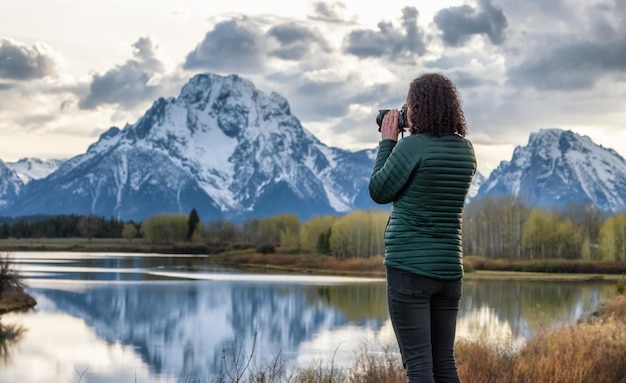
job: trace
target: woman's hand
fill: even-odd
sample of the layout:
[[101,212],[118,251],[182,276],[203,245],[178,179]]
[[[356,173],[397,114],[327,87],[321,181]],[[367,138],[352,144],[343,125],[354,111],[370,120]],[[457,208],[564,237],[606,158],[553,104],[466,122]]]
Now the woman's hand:
[[400,132],[398,128],[398,123],[399,113],[397,109],[393,109],[387,112],[383,118],[381,129],[382,140],[389,139],[396,141],[398,140],[398,136]]

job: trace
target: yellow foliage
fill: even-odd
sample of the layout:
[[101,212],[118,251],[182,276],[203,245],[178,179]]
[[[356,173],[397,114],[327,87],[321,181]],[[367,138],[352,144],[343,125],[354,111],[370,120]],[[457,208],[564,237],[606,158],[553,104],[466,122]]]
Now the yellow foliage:
[[607,219],[601,227],[600,232],[600,239],[601,253],[603,260],[612,261],[626,261],[626,214],[622,213],[619,213]]

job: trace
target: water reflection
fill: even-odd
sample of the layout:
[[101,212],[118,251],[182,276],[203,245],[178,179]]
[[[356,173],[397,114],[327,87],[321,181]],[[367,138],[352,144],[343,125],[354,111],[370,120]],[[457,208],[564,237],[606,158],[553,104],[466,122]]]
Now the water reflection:
[[321,303],[329,307],[334,307],[342,311],[348,321],[362,323],[373,319],[378,320],[387,318],[388,314],[387,308],[386,291],[382,282],[362,285],[357,288],[347,288],[343,285],[324,286],[317,289],[315,297],[307,297],[307,301],[311,304],[316,304]]
[[[38,314],[50,313],[47,324],[51,329],[57,327],[54,322],[60,320],[57,313],[63,313],[75,318],[81,318],[88,327],[94,329],[97,336],[109,343],[130,346],[157,375],[174,377],[185,371],[191,372],[199,379],[210,377],[221,370],[224,350],[243,342],[241,347],[246,350],[252,349],[252,342],[256,341],[258,352],[255,359],[258,363],[266,362],[268,356],[280,352],[289,360],[296,360],[299,353],[319,354],[323,346],[312,344],[313,350],[302,349],[301,344],[313,338],[317,333],[351,324],[357,328],[378,329],[386,319],[383,296],[384,290],[370,285],[316,286],[273,284],[251,284],[220,281],[188,282],[125,284],[110,286],[95,286],[82,291],[68,290],[61,285],[55,288],[31,288],[30,292],[39,301]],[[367,303],[360,307],[351,301],[355,296]]]
[[[489,281],[465,281],[463,297],[461,301],[460,320],[472,318],[476,318],[473,326],[478,326],[482,323],[487,327],[493,326],[498,327],[497,323],[505,323],[510,329],[512,338],[528,338],[538,331],[542,331],[551,327],[574,323],[583,313],[595,309],[603,299],[607,298],[611,294],[613,287],[612,283],[598,282],[553,282],[537,281],[491,280]],[[485,320],[485,310],[494,318],[489,321]]]
[[23,335],[25,328],[18,324],[3,324],[0,316],[0,358],[7,365],[11,358],[11,350],[13,346],[19,342]]
[[[197,258],[170,259],[155,257],[109,260],[98,257],[80,258],[65,257],[56,265],[48,260],[35,262],[32,257],[22,265],[41,276],[31,278],[29,291],[38,301],[37,309],[29,313],[6,316],[7,324],[23,325],[29,329],[12,348],[14,358],[0,373],[1,382],[44,382],[77,381],[76,371],[86,370],[90,381],[177,381],[183,375],[203,382],[219,374],[223,367],[223,358],[239,348],[248,352],[255,346],[254,361],[259,367],[279,354],[289,363],[304,365],[316,357],[348,365],[353,359],[354,353],[364,342],[384,345],[393,344],[394,338],[387,311],[384,280],[365,280],[331,277],[264,275],[210,269]],[[613,284],[501,281],[466,281],[459,319],[459,337],[520,341],[546,326],[574,322],[582,312],[591,310],[612,292]]]
[[[4,383],[54,383],[63,382],[74,383],[79,381],[92,383],[117,382],[147,382],[164,383],[169,380],[153,373],[150,366],[143,361],[132,345],[124,345],[120,341],[110,342],[103,339],[83,320],[68,314],[46,311],[46,312],[23,314],[8,314],[5,319],[12,323],[20,323],[29,330],[23,334],[22,339],[12,349],[12,359],[0,371],[0,381]],[[79,375],[84,372],[83,380]],[[43,304],[51,305],[51,301]]]

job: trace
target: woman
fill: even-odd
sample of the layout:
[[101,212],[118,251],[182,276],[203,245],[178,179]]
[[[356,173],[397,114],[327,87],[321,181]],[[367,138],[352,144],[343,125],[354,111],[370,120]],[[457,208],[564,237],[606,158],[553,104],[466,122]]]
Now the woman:
[[476,160],[472,144],[466,138],[466,122],[455,87],[450,80],[439,74],[424,74],[411,82],[406,101],[406,121],[411,134],[398,142],[398,110],[391,110],[384,116],[381,126],[382,137],[369,186],[370,195],[374,201],[380,204],[392,203],[392,209],[385,233],[385,263],[387,270],[387,287],[389,312],[409,382],[459,382],[454,353],[454,345],[457,315],[462,291],[463,270],[461,224],[464,203],[476,168]]

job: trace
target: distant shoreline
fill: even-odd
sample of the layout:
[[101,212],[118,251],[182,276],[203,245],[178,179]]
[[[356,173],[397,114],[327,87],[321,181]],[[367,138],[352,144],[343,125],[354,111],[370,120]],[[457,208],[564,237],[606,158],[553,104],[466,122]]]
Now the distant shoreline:
[[[53,252],[74,252],[149,253],[206,256],[204,264],[254,269],[267,272],[277,272],[372,277],[385,278],[385,270],[382,256],[357,259],[340,259],[330,256],[315,254],[303,254],[297,251],[280,251],[270,254],[260,254],[254,249],[233,250],[216,254],[206,254],[206,247],[190,243],[170,245],[151,245],[141,239],[136,239],[131,242],[125,239],[111,238],[107,239],[95,238],[91,240],[84,238],[64,238],[60,239],[0,239],[0,252],[19,252],[30,251]],[[588,273],[572,273],[475,270],[464,274],[464,280],[514,280],[586,282],[597,281],[617,281],[624,277],[620,274]]]
[[90,240],[86,238],[43,238],[35,239],[31,238],[19,239],[0,239],[0,252],[34,251],[51,252],[57,251],[78,252],[110,252],[133,253],[150,253],[183,254],[190,253],[195,254],[207,248],[196,246],[192,243],[188,244],[162,245],[152,245],[141,239],[136,239],[132,241],[119,238],[94,238]]
[[[522,281],[587,282],[616,282],[623,276],[612,274],[594,274],[552,273],[526,272],[492,271],[488,270],[479,270],[465,273],[463,279],[467,281],[478,280],[511,280]],[[244,264],[238,266],[253,269],[271,271],[283,271],[288,273],[325,274],[329,274],[345,276],[378,277],[385,278],[385,272],[351,271],[346,270],[342,271],[332,270],[299,268],[254,264]]]

